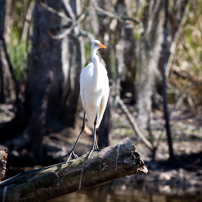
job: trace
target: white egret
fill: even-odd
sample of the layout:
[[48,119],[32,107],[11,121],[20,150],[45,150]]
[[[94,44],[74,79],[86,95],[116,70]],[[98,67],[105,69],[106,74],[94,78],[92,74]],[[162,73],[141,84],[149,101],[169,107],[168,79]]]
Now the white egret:
[[109,95],[109,82],[106,69],[103,64],[99,61],[99,57],[95,54],[99,48],[107,48],[97,40],[94,40],[91,45],[91,58],[92,62],[85,67],[82,71],[80,77],[80,94],[84,111],[83,124],[82,129],[71,151],[68,155],[69,155],[69,157],[66,162],[68,162],[72,155],[76,158],[77,157],[74,152],[74,150],[83,131],[85,127],[85,115],[87,115],[88,120],[90,124],[90,125],[94,127],[93,138],[93,142],[92,147],[88,155],[89,158],[91,154],[94,150],[97,150],[98,148],[96,137],[96,128],[98,128],[102,119],[107,103]]

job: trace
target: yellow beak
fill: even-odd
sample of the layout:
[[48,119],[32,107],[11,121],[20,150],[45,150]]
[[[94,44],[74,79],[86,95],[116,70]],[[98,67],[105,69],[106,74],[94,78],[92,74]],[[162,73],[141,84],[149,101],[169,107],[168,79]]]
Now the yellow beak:
[[99,47],[102,48],[108,48],[102,44],[98,44]]

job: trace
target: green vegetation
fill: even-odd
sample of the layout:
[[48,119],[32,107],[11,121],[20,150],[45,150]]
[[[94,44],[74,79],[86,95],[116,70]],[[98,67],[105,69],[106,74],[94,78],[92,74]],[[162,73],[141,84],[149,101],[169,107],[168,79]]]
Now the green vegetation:
[[90,59],[90,55],[91,49],[90,43],[85,43],[85,54],[86,64],[88,64],[88,60]]
[[180,29],[176,49],[174,59],[170,76],[169,81],[175,89],[177,88],[179,92],[185,89],[185,94],[184,101],[191,107],[195,109],[197,106],[201,106],[202,102],[202,67],[201,63],[202,57],[202,23],[201,25],[202,17],[202,10],[200,5],[202,4],[202,0],[197,0],[193,2],[189,2],[185,15],[183,22]]
[[14,69],[14,73],[16,77],[17,80],[20,81],[25,80],[25,79],[27,75],[27,54],[26,45],[26,41],[20,41],[19,38],[18,33],[14,31],[11,35],[11,38],[8,44],[8,52],[10,57],[11,63]]

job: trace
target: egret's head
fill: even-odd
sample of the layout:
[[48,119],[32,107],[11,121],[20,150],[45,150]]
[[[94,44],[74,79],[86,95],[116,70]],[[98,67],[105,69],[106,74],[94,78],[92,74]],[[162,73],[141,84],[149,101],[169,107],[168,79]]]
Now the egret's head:
[[91,45],[91,48],[93,49],[96,48],[94,49],[104,48],[108,48],[99,42],[101,41],[95,40],[94,40]]

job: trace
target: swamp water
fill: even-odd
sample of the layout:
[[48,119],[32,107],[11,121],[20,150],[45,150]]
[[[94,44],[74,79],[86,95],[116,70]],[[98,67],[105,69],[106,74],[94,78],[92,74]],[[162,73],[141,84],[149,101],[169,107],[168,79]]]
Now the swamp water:
[[167,185],[166,185],[162,187],[155,188],[157,189],[161,188],[161,193],[156,193],[151,190],[146,190],[146,188],[143,188],[143,190],[138,190],[134,187],[123,185],[113,186],[115,185],[111,186],[107,184],[103,185],[80,191],[79,191],[66,195],[47,201],[50,202],[202,202],[202,190],[198,192],[193,192],[187,188],[186,189],[182,188],[176,188],[173,190]]

